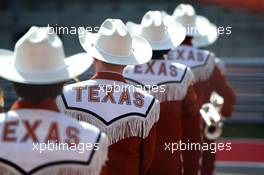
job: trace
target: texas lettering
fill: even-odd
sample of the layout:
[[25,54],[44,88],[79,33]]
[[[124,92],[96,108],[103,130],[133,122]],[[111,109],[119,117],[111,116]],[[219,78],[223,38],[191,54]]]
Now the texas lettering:
[[[59,123],[55,122],[50,122],[48,125],[41,120],[36,120],[32,121],[26,120],[14,120],[12,121],[7,121],[3,123],[1,133],[1,141],[4,142],[20,142],[22,143],[30,141],[37,142],[43,142],[47,143],[49,142],[66,143],[70,144],[73,143],[78,144],[80,139],[79,138],[79,134],[80,132],[78,128],[71,126],[66,126],[62,134],[61,132]],[[42,128],[44,124],[45,126],[45,130],[43,130],[39,131],[41,126]],[[21,132],[21,128],[22,126],[24,132],[22,134]]]
[[143,74],[158,75],[162,75],[166,76],[169,75],[173,77],[176,77],[177,75],[177,67],[173,65],[166,66],[166,62],[157,62],[154,60],[144,65],[136,65],[134,69],[134,74]]
[[[130,92],[128,88],[123,88],[119,91],[116,91],[115,88],[111,88],[101,93],[99,92],[103,90],[99,85],[95,85],[91,86],[87,86],[87,88],[85,88],[79,87],[75,88],[76,92],[76,102],[82,102],[86,100],[87,101],[91,103],[108,103],[122,105],[133,105],[139,108],[143,107],[144,105],[144,95],[141,93],[137,91],[131,91]],[[85,91],[87,91],[88,97],[84,99],[83,95]]]
[[169,56],[168,59],[171,60],[177,60],[188,61],[186,60],[190,61],[194,61],[203,62],[205,60],[205,56],[204,52],[200,51],[195,51],[191,50],[181,49],[177,48],[179,49],[174,50],[172,54],[173,54],[173,56]]

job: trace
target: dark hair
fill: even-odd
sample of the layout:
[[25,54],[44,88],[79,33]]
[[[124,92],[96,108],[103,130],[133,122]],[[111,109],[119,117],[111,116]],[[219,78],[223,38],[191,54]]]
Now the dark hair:
[[182,44],[191,45],[192,45],[192,41],[193,37],[191,36],[186,36],[183,42],[182,43]]
[[157,59],[155,60],[160,59],[164,59],[163,56],[167,54],[169,54],[167,53],[171,50],[169,49],[167,50],[155,50],[154,49],[152,58],[153,60]]
[[191,36],[187,36],[186,35],[185,40],[192,40],[194,38]]
[[17,95],[27,101],[34,103],[39,103],[47,99],[56,99],[56,97],[62,93],[63,87],[65,83],[65,82],[58,83],[54,84],[42,85],[37,85],[27,84],[15,83],[14,81],[13,86],[13,87]]

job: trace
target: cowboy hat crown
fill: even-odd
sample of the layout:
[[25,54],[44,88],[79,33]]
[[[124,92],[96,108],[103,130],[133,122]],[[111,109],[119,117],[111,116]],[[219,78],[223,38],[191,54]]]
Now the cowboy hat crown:
[[162,18],[163,18],[161,13],[158,11],[148,11],[143,17],[141,21],[141,25],[143,26],[142,31],[142,36],[151,42],[157,42],[168,39],[167,30],[167,28],[163,22]]
[[189,4],[179,4],[175,9],[172,16],[175,17],[176,21],[180,22],[180,23],[186,27],[191,26],[195,26],[196,16],[196,12],[194,8]]
[[210,22],[207,18],[203,16],[197,15],[194,8],[189,4],[179,4],[175,9],[172,15],[172,16],[164,14],[166,16],[163,18],[169,21],[175,21],[180,23],[185,27],[187,32],[187,36],[193,37],[192,41],[194,46],[199,47],[205,46],[213,43],[217,40],[218,36],[218,34],[216,30],[216,26]]
[[77,54],[66,58],[65,56],[62,42],[58,36],[54,32],[51,27],[40,27],[32,26],[26,34],[19,39],[15,45],[14,51],[4,50],[6,49],[0,49],[0,76],[5,78],[14,82],[29,84],[50,84],[58,82],[62,82],[70,79],[81,74],[91,66],[93,62],[93,58],[90,58],[88,54],[84,53]]
[[123,22],[119,19],[106,19],[102,24],[97,34],[96,33],[86,32],[88,31],[82,32],[86,29],[82,28],[79,31],[79,39],[82,46],[90,55],[96,59],[109,63],[113,64],[126,65],[130,65],[143,64],[147,62],[151,59],[152,53],[151,48],[149,44],[146,40],[141,37],[137,36],[132,36]]
[[31,27],[29,31],[20,39],[18,41],[15,46],[15,65],[17,69],[23,72],[30,72],[34,71],[38,72],[43,71],[52,71],[65,66],[64,61],[65,56],[61,40],[59,38],[50,28],[45,28]]
[[127,26],[131,33],[134,34],[139,35],[145,38],[151,45],[153,50],[163,50],[170,49],[176,47],[184,40],[185,36],[185,31],[184,27],[180,24],[175,22],[165,23],[164,19],[164,12],[156,11],[148,11],[143,17],[141,21],[141,24],[136,24],[132,22],[127,22],[126,26]]
[[197,17],[194,7],[189,4],[179,4],[175,9],[172,15],[173,16],[169,16],[169,15],[165,18],[171,18],[170,20],[178,22],[184,26],[186,30],[187,34],[185,35],[189,36],[194,37],[201,34],[198,28],[196,27],[201,24],[198,24],[197,21]]
[[119,19],[112,19],[104,21],[104,22],[101,26],[98,32],[98,37],[95,43],[96,47],[107,53],[118,56],[127,56],[131,54],[132,48],[132,38],[129,33],[126,29],[126,27],[123,22]]

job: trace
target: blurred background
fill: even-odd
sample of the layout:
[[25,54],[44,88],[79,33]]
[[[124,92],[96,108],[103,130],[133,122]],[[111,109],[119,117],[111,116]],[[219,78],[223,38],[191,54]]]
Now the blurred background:
[[[0,48],[13,50],[17,39],[23,35],[28,29],[32,25],[42,26],[73,27],[87,26],[92,27],[99,27],[102,22],[107,18],[120,18],[124,21],[133,21],[139,23],[144,13],[148,10],[164,10],[171,14],[176,6],[180,3],[189,3],[195,6],[197,14],[203,15],[207,17],[218,26],[231,27],[232,35],[221,35],[217,42],[213,45],[207,48],[213,52],[226,63],[226,75],[236,92],[238,100],[233,117],[229,120],[225,122],[224,129],[223,140],[227,141],[231,140],[234,144],[234,151],[231,153],[218,153],[217,170],[217,174],[264,174],[264,76],[264,0],[187,0],[183,1],[171,0],[147,0],[143,1],[137,0],[128,0],[124,1],[118,0],[92,0],[88,1],[84,0],[65,0],[61,1],[51,0],[0,0]],[[77,35],[65,34],[60,36],[64,43],[66,56],[83,51],[78,41]],[[5,108],[8,109],[16,97],[11,87],[10,83],[0,78],[0,87],[5,91]],[[88,79],[91,75],[93,70],[89,70],[79,79]]]

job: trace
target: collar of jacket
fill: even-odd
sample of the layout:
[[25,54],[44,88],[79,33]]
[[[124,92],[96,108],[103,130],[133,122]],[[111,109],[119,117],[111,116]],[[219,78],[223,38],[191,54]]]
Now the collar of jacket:
[[92,80],[99,79],[104,79],[118,81],[126,83],[126,82],[122,74],[116,72],[112,72],[108,71],[110,72],[104,71],[106,72],[96,72],[92,78],[91,78]]
[[15,101],[11,108],[11,110],[24,109],[40,109],[49,110],[57,112],[59,112],[59,110],[54,100],[50,99],[48,99],[39,103],[33,103],[26,101],[22,99],[23,100],[19,100]]

